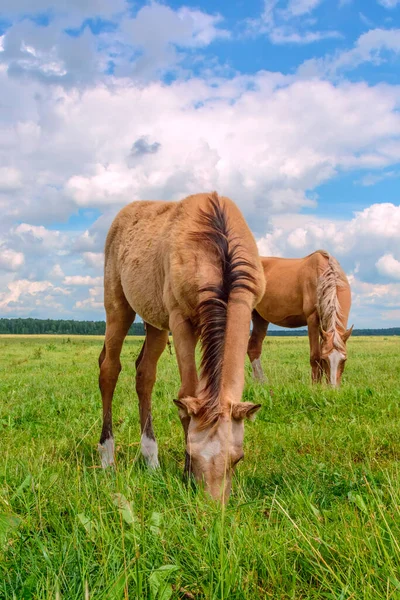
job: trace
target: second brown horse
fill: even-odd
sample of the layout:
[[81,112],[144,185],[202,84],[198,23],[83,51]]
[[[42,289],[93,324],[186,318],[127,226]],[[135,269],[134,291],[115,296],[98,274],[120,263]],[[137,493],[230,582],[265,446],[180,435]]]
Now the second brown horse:
[[254,377],[261,381],[265,380],[260,359],[263,343],[269,323],[284,327],[295,328],[307,325],[310,348],[310,359],[313,383],[320,381],[324,371],[331,386],[339,386],[347,357],[346,343],[352,331],[352,327],[346,330],[351,303],[351,295],[349,283],[337,260],[324,250],[319,250],[303,258],[295,259],[268,257],[261,258],[266,280],[266,292],[253,314],[253,329],[249,340],[248,353],[252,365]]

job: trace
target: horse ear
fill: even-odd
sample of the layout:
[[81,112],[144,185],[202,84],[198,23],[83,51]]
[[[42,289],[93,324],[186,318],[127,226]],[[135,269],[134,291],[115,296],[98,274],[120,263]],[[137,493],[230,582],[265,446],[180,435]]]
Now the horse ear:
[[348,342],[347,341],[351,335],[353,330],[354,325],[353,325],[342,335],[342,339],[344,342]]
[[238,420],[242,420],[246,418],[249,420],[254,420],[257,412],[261,408],[261,404],[254,404],[250,402],[240,402],[232,404],[231,409],[231,414],[233,419]]
[[179,415],[182,418],[190,416],[195,416],[198,412],[200,407],[198,399],[193,397],[184,397],[186,398],[176,399],[173,400],[177,407],[178,407]]

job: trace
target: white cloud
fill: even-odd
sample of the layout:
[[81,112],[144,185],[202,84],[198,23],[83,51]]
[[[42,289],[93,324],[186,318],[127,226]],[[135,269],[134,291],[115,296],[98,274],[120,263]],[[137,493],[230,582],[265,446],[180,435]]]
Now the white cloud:
[[[318,248],[326,248],[334,254],[348,261],[349,269],[353,269],[356,263],[362,263],[361,271],[369,270],[375,264],[383,249],[400,249],[399,235],[400,227],[400,207],[389,203],[384,203],[373,205],[355,213],[354,217],[348,221],[338,221],[303,215],[284,215],[271,218],[273,231],[265,236],[259,239],[258,245],[261,253],[265,253],[266,249],[273,249],[268,253],[280,256],[301,256],[313,251]],[[370,259],[373,254],[377,257],[372,263]]]
[[106,17],[111,17],[117,13],[126,9],[126,5],[125,0],[113,0],[113,3],[108,0],[85,0],[83,3],[82,0],[57,0],[57,3],[52,0],[36,0],[33,4],[31,0],[2,0],[1,5],[2,13],[4,17],[14,17],[23,14],[43,14],[50,10],[53,13],[68,16],[70,19],[74,17],[79,18],[80,22],[85,18],[97,16]]
[[327,39],[335,39],[341,36],[335,31],[306,31],[301,33],[282,27],[276,27],[270,34],[270,39],[273,44],[296,44],[300,45],[312,43]]
[[20,171],[12,167],[0,167],[0,193],[6,193],[14,191],[20,189],[22,186],[22,176]]
[[21,223],[10,231],[10,239],[27,253],[32,252],[36,254],[44,254],[50,251],[60,254],[65,253],[65,247],[68,243],[68,237],[56,230],[49,230],[43,226],[33,225],[26,223]]
[[286,8],[282,9],[278,0],[264,0],[264,9],[259,19],[249,19],[247,22],[247,35],[254,35],[266,34],[271,42],[275,44],[307,44],[316,42],[325,39],[342,37],[336,30],[326,30],[324,31],[309,29],[310,20],[307,16],[317,8],[323,0],[290,0],[287,4]]
[[60,279],[65,277],[64,273],[60,265],[61,264],[55,264],[49,272],[49,275],[53,278]]
[[359,181],[360,184],[367,187],[372,186],[379,182],[389,178],[394,178],[400,175],[395,171],[387,171],[389,172],[378,173],[380,174],[369,173],[362,177]]
[[363,314],[363,306],[376,307],[375,318],[387,320],[393,307],[398,308],[400,303],[400,284],[388,284],[378,282],[400,277],[400,262],[393,257],[400,254],[400,207],[389,203],[373,205],[355,213],[353,219],[338,221],[303,215],[280,215],[272,218],[272,231],[258,240],[258,247],[261,255],[270,256],[298,257],[304,256],[320,248],[327,250],[338,259],[350,278],[353,291],[358,300],[353,303],[353,318],[359,326],[365,327],[370,314]]
[[83,252],[82,255],[83,260],[84,260],[86,265],[93,268],[97,270],[102,269],[103,269],[104,265],[104,254],[100,252]]
[[393,9],[397,7],[400,3],[400,0],[378,0],[378,3],[384,7],[388,9]]
[[89,289],[89,295],[86,299],[76,302],[74,308],[86,311],[88,310],[104,312],[103,291],[103,287],[94,287]]
[[63,282],[65,285],[82,286],[86,286],[90,285],[95,286],[101,286],[103,282],[103,277],[81,276],[76,275],[72,276],[65,276]]
[[[165,86],[153,84],[143,89],[121,86],[117,94],[102,88],[89,90],[78,99],[68,97],[68,123],[60,122],[65,143],[85,126],[93,138],[92,148],[97,148],[88,155],[84,149],[79,171],[66,180],[64,193],[80,207],[100,206],[117,208],[131,200],[143,198],[177,199],[195,190],[217,188],[235,197],[248,214],[256,209],[275,212],[315,205],[315,199],[307,195],[307,190],[332,177],[340,169],[385,166],[395,163],[399,155],[396,147],[388,145],[400,132],[400,119],[396,109],[400,94],[397,90],[359,84],[334,86],[327,82],[278,80],[271,74],[261,74],[247,80],[256,88],[250,91],[243,89],[243,77],[227,82],[220,80],[215,88],[197,80]],[[132,163],[130,157],[132,142],[149,133],[154,143],[159,144],[157,152],[140,156]],[[108,122],[96,127],[97,117],[105,111],[108,115]],[[125,118],[135,106],[135,119]],[[87,236],[86,252],[100,249],[91,247]],[[369,117],[372,104],[375,108],[374,120]]]
[[376,266],[379,272],[379,273],[392,279],[400,279],[400,261],[396,259],[391,253],[389,253],[384,255],[377,261]]
[[355,275],[350,275],[349,280],[352,292],[352,306],[351,317],[352,321],[356,319],[359,327],[373,328],[380,327],[396,326],[398,322],[398,316],[400,313],[400,283],[380,284],[360,281]]
[[17,252],[11,249],[0,243],[0,270],[11,271],[16,271],[24,264],[25,258],[23,252]]
[[317,6],[321,4],[322,0],[289,0],[286,11],[293,16],[298,16],[306,14],[312,12]]
[[[7,65],[8,72],[16,77],[27,76],[42,83],[57,84],[69,87],[78,85],[83,87],[96,81],[103,81],[111,63],[113,67],[114,77],[127,76],[142,80],[148,80],[162,73],[178,69],[183,61],[190,58],[190,50],[207,46],[216,39],[227,39],[231,34],[221,27],[222,17],[185,7],[175,10],[163,4],[153,2],[143,7],[133,17],[128,5],[120,0],[116,2],[83,2],[81,8],[62,1],[55,7],[53,2],[45,3],[51,6],[52,19],[50,26],[44,28],[31,20],[17,19],[3,36],[0,61]],[[99,16],[111,19],[116,28],[94,34],[88,26],[72,37],[67,30],[72,26],[79,27],[86,18]],[[37,5],[36,10],[41,13]]]
[[396,55],[400,53],[400,29],[395,28],[391,29],[375,28],[361,35],[357,40],[353,48],[349,50],[340,52],[320,58],[314,58],[306,61],[298,68],[298,74],[305,77],[316,76],[324,76],[333,77],[343,71],[354,69],[364,63],[370,63],[378,65],[388,60],[386,54],[389,53]]
[[48,281],[39,281],[17,280],[8,284],[8,292],[4,292],[0,293],[0,308],[7,311],[10,304],[18,303],[23,296],[35,296],[53,287],[52,283]]

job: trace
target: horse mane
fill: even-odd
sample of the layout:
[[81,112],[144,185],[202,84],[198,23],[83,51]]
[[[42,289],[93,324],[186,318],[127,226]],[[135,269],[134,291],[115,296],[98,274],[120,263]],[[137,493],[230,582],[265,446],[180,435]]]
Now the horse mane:
[[212,265],[218,267],[221,275],[219,284],[205,285],[199,289],[199,295],[207,294],[207,298],[200,300],[197,306],[197,325],[202,351],[200,378],[206,382],[202,391],[206,396],[196,415],[199,419],[199,427],[203,429],[217,421],[221,414],[220,397],[220,392],[228,312],[228,304],[232,293],[240,290],[255,293],[256,278],[251,272],[255,267],[241,255],[241,244],[233,235],[228,223],[226,208],[220,201],[217,193],[213,192],[209,197],[210,207],[207,211],[200,209],[199,222],[202,231],[192,233],[192,238],[213,251],[216,257],[216,262]]
[[338,261],[325,250],[319,250],[311,254],[319,253],[329,260],[326,268],[319,277],[317,283],[317,308],[322,329],[327,332],[334,332],[333,341],[334,347],[342,351],[344,350],[344,343],[338,331],[338,327],[343,327],[341,322],[342,312],[337,293],[337,288],[347,286],[347,279]]

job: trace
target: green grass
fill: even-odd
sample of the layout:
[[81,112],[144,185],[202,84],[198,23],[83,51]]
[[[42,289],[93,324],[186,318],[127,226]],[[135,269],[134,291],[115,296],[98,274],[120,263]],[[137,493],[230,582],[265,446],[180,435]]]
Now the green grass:
[[126,341],[122,357],[123,368],[114,400],[114,428],[118,461],[116,471],[101,471],[96,447],[101,427],[97,358],[103,343],[101,338],[3,338],[0,342],[0,599],[139,599],[166,600],[170,598],[236,600],[264,598],[283,599],[400,599],[400,434],[400,342],[398,338],[352,338],[349,343],[349,359],[340,391],[309,385],[308,348],[305,338],[270,338],[264,345],[263,365],[268,376],[267,386],[252,382],[248,363],[244,399],[260,402],[263,406],[255,423],[246,424],[245,459],[238,468],[229,505],[223,510],[180,480],[183,467],[183,435],[173,400],[179,388],[176,360],[166,350],[159,363],[158,378],[153,395],[153,412],[162,468],[153,474],[145,469],[139,454],[139,428],[133,364],[142,343],[137,338]]

